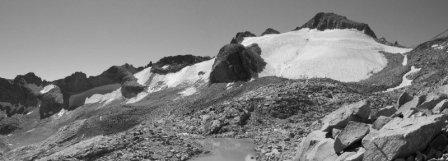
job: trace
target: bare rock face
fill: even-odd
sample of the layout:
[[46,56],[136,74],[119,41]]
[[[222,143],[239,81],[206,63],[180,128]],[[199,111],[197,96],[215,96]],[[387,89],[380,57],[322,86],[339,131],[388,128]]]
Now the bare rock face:
[[294,30],[299,30],[303,28],[317,29],[321,31],[329,29],[355,29],[363,32],[367,35],[371,36],[372,38],[376,38],[375,34],[372,30],[367,24],[363,23],[356,22],[348,19],[347,17],[343,16],[333,13],[327,13],[321,12],[317,14],[314,17],[306,23],[300,27],[298,27]]
[[55,86],[55,87],[46,93],[42,94],[40,97],[41,101],[41,105],[39,108],[40,117],[43,118],[49,117],[50,116],[58,112],[62,109],[64,101],[62,92],[58,86]]
[[371,136],[366,136],[370,141],[363,140],[363,145],[366,150],[363,159],[365,161],[387,161],[402,157],[406,157],[419,151],[424,150],[433,138],[439,134],[442,128],[446,126],[447,115],[433,115],[431,116],[424,116],[408,118],[395,118],[378,131],[374,133],[368,134]]
[[155,63],[151,64],[151,71],[152,73],[163,74],[174,73],[179,71],[185,67],[208,60],[212,59],[211,58],[207,56],[203,57],[202,56],[184,55],[178,55],[176,56],[171,56],[165,57],[161,59]]
[[324,117],[322,120],[323,125],[322,130],[328,132],[329,132],[334,128],[344,128],[348,123],[350,121],[367,122],[369,118],[370,112],[370,105],[369,101],[365,100],[362,100],[362,101],[344,106],[333,112]]
[[280,34],[280,32],[274,29],[270,28],[266,29],[261,35],[262,36],[270,34]]
[[432,110],[433,113],[438,114],[442,112],[442,111],[448,107],[448,99],[444,99],[446,100],[443,100],[437,104],[436,104]]
[[258,77],[258,73],[262,71],[266,65],[266,64],[257,51],[261,51],[258,46],[259,45],[254,44],[248,47],[244,47],[243,45],[239,44],[229,44],[221,48],[213,65],[212,70],[210,76],[210,83],[227,83],[239,81],[247,81],[254,77]]
[[122,95],[126,98],[132,98],[136,96],[145,89],[145,86],[140,85],[140,84],[136,82],[138,81],[132,80],[131,81],[127,81],[123,83],[121,87],[121,91]]
[[364,136],[368,134],[370,128],[368,124],[350,121],[341,133],[336,137],[334,149],[335,149],[336,153],[341,153],[346,148],[361,140]]
[[243,32],[238,32],[235,37],[233,37],[230,43],[233,44],[239,44],[243,41],[245,37],[253,37],[257,36],[249,31],[245,31]]

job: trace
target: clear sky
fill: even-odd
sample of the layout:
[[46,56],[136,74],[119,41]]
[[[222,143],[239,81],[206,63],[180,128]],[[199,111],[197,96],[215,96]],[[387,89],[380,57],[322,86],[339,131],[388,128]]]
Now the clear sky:
[[353,20],[368,23],[378,36],[383,36],[390,40],[397,40],[405,45],[412,46],[426,40],[448,28],[448,0],[31,0],[0,0],[0,77],[11,78],[18,74],[33,72],[47,80],[53,80],[65,77],[76,71],[81,71],[91,75],[99,74],[110,66],[128,63],[138,66],[144,65],[151,61],[156,61],[162,57],[170,55],[189,54],[215,56],[220,48],[231,40],[236,32],[248,30],[258,34],[269,27],[285,32],[303,24],[318,12],[334,12],[348,17]]

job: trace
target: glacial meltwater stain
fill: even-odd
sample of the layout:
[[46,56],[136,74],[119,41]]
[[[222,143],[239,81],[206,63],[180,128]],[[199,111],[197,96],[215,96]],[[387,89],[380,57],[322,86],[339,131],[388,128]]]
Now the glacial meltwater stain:
[[225,138],[220,138],[218,139],[207,139],[202,142],[202,144],[210,149],[211,153],[207,155],[202,156],[192,160],[195,161],[256,161],[256,157],[254,147],[255,149],[255,145],[250,142],[246,140],[241,139]]

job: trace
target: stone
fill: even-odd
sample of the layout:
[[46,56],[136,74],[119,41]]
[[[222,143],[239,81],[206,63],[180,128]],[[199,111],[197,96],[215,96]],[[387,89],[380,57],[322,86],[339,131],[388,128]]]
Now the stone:
[[366,100],[363,100],[352,104],[346,105],[329,114],[325,116],[322,120],[323,125],[322,130],[328,132],[332,130],[330,129],[337,128],[343,129],[347,124],[350,121],[367,122],[369,118],[370,112],[370,102]]
[[431,148],[439,151],[443,151],[448,144],[448,139],[445,135],[441,134],[439,135],[433,139],[429,145],[429,148]]
[[343,131],[340,129],[334,128],[330,131],[332,131],[332,138],[334,138],[334,139]]
[[446,99],[446,96],[433,93],[429,93],[431,94],[426,95],[425,101],[420,105],[417,108],[421,110],[428,109],[426,110],[431,110],[440,102],[445,99]]
[[446,126],[447,115],[433,115],[429,116],[425,116],[408,118],[395,118],[378,131],[371,135],[367,135],[362,142],[363,146],[366,150],[363,159],[365,161],[388,161],[405,156],[409,156],[419,151],[424,150],[433,138],[441,132],[442,128]]
[[62,92],[58,86],[55,86],[54,88],[47,92],[39,96],[40,100],[41,100],[41,104],[39,107],[39,113],[41,118],[46,118],[58,112],[62,109],[64,101]]
[[366,150],[362,147],[360,147],[357,152],[353,155],[352,155],[344,160],[345,161],[362,161],[363,157],[364,154]]
[[375,120],[379,118],[377,117],[383,116],[390,117],[394,115],[397,111],[397,109],[393,106],[388,106],[381,108],[376,111],[377,112],[372,112],[370,119],[370,120],[375,121]]
[[381,129],[382,127],[392,120],[392,118],[391,117],[381,116],[373,123],[372,129],[373,128],[377,130]]
[[368,134],[370,128],[368,124],[350,121],[347,125],[342,131],[336,138],[335,140],[335,144],[334,148],[336,153],[341,153],[346,148],[350,146],[359,141],[361,141],[364,136]]
[[[326,135],[326,132],[321,131],[317,130],[319,131],[314,131],[307,135],[300,143],[298,147],[298,150],[294,160],[296,161],[300,161],[305,160],[305,159],[312,149],[320,142],[325,139]],[[334,148],[332,147],[331,147],[332,149]]]
[[401,117],[407,118],[411,116],[411,115],[415,113],[417,107],[425,100],[425,96],[423,95],[419,96],[416,96],[410,101],[406,103],[399,107],[399,108],[395,114],[393,115],[399,116],[403,116]]
[[433,113],[438,114],[442,112],[442,111],[448,107],[448,99],[445,99],[441,101],[436,105],[434,107],[432,110]]
[[345,152],[340,155],[339,156],[336,160],[337,161],[347,161],[345,160],[351,156],[356,154],[356,152]]
[[312,148],[308,151],[304,153],[303,157],[293,159],[295,160],[293,161],[333,161],[337,159],[339,157],[338,156],[335,152],[333,147],[334,145],[334,140],[330,138],[325,138],[322,140],[309,147]]
[[412,100],[413,98],[409,93],[405,92],[404,92],[399,96],[398,103],[398,107],[400,107],[406,103]]

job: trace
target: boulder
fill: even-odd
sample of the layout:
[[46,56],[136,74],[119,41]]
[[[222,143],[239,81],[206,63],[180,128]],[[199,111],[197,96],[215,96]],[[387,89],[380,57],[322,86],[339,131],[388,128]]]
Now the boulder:
[[363,161],[386,161],[409,156],[419,151],[424,150],[433,138],[439,134],[442,128],[446,126],[447,115],[433,115],[429,116],[425,116],[408,118],[395,118],[378,131],[368,135],[364,138],[362,143],[366,151],[363,157]]
[[417,108],[420,109],[424,109],[431,110],[440,102],[445,99],[446,99],[446,97],[445,95],[441,95],[433,93],[429,93],[431,94],[426,95],[425,101],[418,106]]
[[401,116],[405,118],[407,118],[411,116],[411,115],[415,113],[417,107],[425,100],[425,96],[423,95],[419,96],[416,96],[410,101],[406,103],[399,107],[399,108],[395,114],[393,115],[397,116]]
[[322,120],[323,125],[322,130],[326,132],[330,132],[333,128],[338,128],[343,129],[347,124],[350,121],[367,122],[369,118],[370,112],[370,102],[366,100],[363,100],[352,104],[346,105],[329,114],[325,116]]
[[[294,158],[295,161],[300,161],[305,160],[311,151],[314,147],[318,143],[325,139],[326,135],[326,132],[320,131],[314,131],[309,134],[301,141],[298,147],[296,156]],[[333,147],[330,148],[333,149]]]
[[58,86],[54,86],[51,90],[39,96],[41,101],[41,104],[39,108],[39,113],[41,118],[45,118],[50,116],[60,111],[63,107],[64,102],[63,95],[59,87]]
[[404,92],[399,96],[398,103],[398,107],[400,107],[406,103],[412,100],[413,98],[409,93],[405,92]]
[[436,114],[440,113],[445,109],[448,107],[448,99],[446,99],[441,101],[437,104],[436,104],[432,110],[432,112]]
[[373,124],[372,128],[378,130],[380,129],[385,125],[393,119],[391,117],[381,116],[377,118]]
[[233,37],[230,43],[233,44],[239,44],[243,41],[245,37],[253,37],[257,36],[249,31],[245,31],[243,32],[238,32],[235,37]]
[[306,23],[300,27],[298,27],[293,30],[299,30],[304,28],[315,29],[322,31],[324,30],[331,29],[355,29],[365,33],[367,35],[371,36],[371,37],[376,39],[376,36],[372,29],[367,24],[363,23],[356,22],[348,19],[347,17],[343,16],[333,13],[327,13],[321,12],[316,14],[313,18]]
[[261,35],[262,36],[270,34],[280,34],[280,32],[274,29],[270,28],[266,29]]
[[391,117],[392,116],[397,112],[397,109],[393,106],[388,106],[381,108],[377,110],[374,113],[372,109],[372,112],[370,118],[371,121],[375,121],[377,119],[381,116]]
[[255,44],[248,47],[247,48],[240,44],[229,44],[221,48],[217,56],[213,65],[212,70],[210,74],[210,83],[227,83],[239,81],[247,81],[253,78],[258,76],[258,73],[262,71],[266,65],[263,59],[261,58],[260,53],[254,53],[260,51],[259,46]]
[[332,138],[336,139],[335,138],[343,131],[341,129],[333,128],[331,131],[332,136],[331,134]]
[[313,141],[308,147],[306,151],[303,151],[300,156],[295,158],[294,161],[332,161],[337,160],[338,156],[335,152],[333,147],[334,145],[334,140],[330,138],[323,138],[317,142]]
[[342,131],[335,139],[335,144],[334,148],[336,153],[341,153],[346,148],[361,140],[364,136],[368,134],[370,128],[368,124],[350,121],[347,125]]
[[338,157],[336,161],[362,161],[363,155],[365,151],[365,149],[361,147],[355,152],[345,152]]

